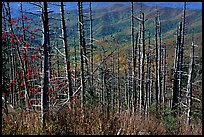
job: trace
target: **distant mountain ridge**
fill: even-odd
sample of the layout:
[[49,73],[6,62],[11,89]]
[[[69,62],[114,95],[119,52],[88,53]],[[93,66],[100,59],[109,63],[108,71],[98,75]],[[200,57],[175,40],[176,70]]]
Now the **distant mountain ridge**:
[[[136,3],[142,3],[148,6],[152,6],[157,7],[155,6],[162,7],[166,7],[177,8],[182,9],[183,7],[183,3],[185,2],[133,2]],[[99,7],[110,6],[115,4],[119,4],[128,5],[131,3],[129,2],[92,2],[92,6],[95,7]],[[202,2],[187,2],[187,9],[192,10],[202,10]],[[19,7],[18,3],[20,2],[10,2],[11,8],[14,9],[10,12],[13,14],[13,17],[18,16],[19,11]],[[77,2],[64,2],[65,6],[65,10],[72,10],[77,9]],[[30,4],[27,4],[26,2],[23,2],[23,6],[28,9],[34,7]],[[89,5],[86,1],[85,4],[87,8]],[[50,6],[52,6],[51,4]]]

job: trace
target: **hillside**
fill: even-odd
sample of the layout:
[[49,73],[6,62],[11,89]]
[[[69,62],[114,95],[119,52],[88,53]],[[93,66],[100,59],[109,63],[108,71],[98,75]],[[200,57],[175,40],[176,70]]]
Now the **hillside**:
[[[96,39],[100,39],[104,37],[108,39],[112,36],[113,36],[121,42],[123,43],[130,40],[130,5],[117,4],[113,4],[115,5],[93,8],[93,14],[94,12],[93,19],[94,19],[93,24],[94,36]],[[178,25],[179,21],[181,21],[182,15],[182,9],[171,8],[165,7],[158,7],[158,11],[160,12],[160,16],[162,29],[163,42],[165,42],[169,45],[172,45],[175,40],[176,28]],[[192,29],[194,29],[194,33],[196,37],[196,38],[200,38],[202,35],[202,13],[201,11],[189,10],[187,8],[186,21],[186,32],[187,36],[192,34]],[[143,5],[143,10],[145,14],[145,18],[149,20],[145,23],[145,28],[151,32],[151,36],[154,36],[154,31],[155,29],[154,22],[156,11],[155,7],[152,7]],[[77,28],[77,23],[76,25],[77,17],[77,12],[76,10],[72,10],[67,16],[67,17],[70,21],[66,24],[72,28],[78,29]],[[135,16],[138,16],[139,14],[140,9],[141,5],[139,4],[135,4],[134,7],[135,12]],[[202,41],[202,39],[197,39],[196,43],[200,45],[201,45]],[[136,27],[137,29],[138,27],[138,21],[135,21]],[[68,33],[69,31],[71,35],[70,29],[69,28]]]

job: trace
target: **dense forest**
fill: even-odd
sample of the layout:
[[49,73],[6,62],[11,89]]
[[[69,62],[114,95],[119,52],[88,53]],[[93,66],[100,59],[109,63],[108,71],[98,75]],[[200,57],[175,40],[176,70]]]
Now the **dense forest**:
[[[76,2],[77,9],[65,10],[65,2],[18,2],[19,11],[15,11],[10,7],[11,2],[2,2],[2,84],[2,134],[55,135],[61,134],[72,135],[149,135],[202,134],[202,20],[202,11],[188,10],[188,3],[183,2],[183,9],[148,6],[132,2],[126,5],[121,4],[99,7],[92,7],[92,2]],[[13,13],[19,12],[13,18]],[[28,6],[33,8],[24,8]]]

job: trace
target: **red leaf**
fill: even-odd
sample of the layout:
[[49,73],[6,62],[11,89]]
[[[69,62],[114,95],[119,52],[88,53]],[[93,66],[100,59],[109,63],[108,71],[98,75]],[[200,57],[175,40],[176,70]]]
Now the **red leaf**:
[[17,18],[17,21],[21,20],[19,19],[21,18]]
[[30,18],[31,21],[34,19]]
[[21,37],[18,39],[21,41],[23,41],[23,38]]
[[35,56],[31,56],[31,57],[32,62],[35,58]]
[[27,30],[25,29],[27,28],[22,28],[23,31]]
[[28,81],[28,85],[31,85],[33,83],[29,82]]
[[32,100],[34,99],[30,98],[30,102],[34,101]]
[[22,16],[24,17],[22,18],[26,20],[28,18],[26,16]]
[[31,105],[28,103],[27,107],[30,108],[31,108]]
[[27,43],[23,45],[26,46],[24,47],[28,48],[28,44]]
[[35,54],[39,51],[37,50],[35,50],[34,49],[33,54]]
[[50,97],[50,101],[54,100],[52,99],[54,98]]
[[19,85],[23,87],[25,84],[23,80],[22,83]]
[[34,29],[34,32],[37,32],[38,30],[39,29]]
[[36,92],[40,91],[39,90],[38,86],[36,89]]
[[77,100],[75,97],[73,99],[74,101]]
[[10,34],[11,37],[15,37],[16,35],[13,33]]
[[15,80],[12,80],[11,83],[11,85],[14,85],[15,84]]
[[57,78],[54,82],[55,85],[58,81],[58,80]]
[[10,87],[6,90],[11,91],[11,88]]
[[27,75],[26,78],[28,80],[30,76],[31,75]]
[[10,42],[14,42],[14,38],[10,38]]
[[23,92],[19,92],[20,99],[21,98],[23,98]]
[[68,102],[69,105],[73,103],[72,102]]
[[14,20],[13,17],[9,23],[9,25],[12,25],[14,22]]
[[20,77],[21,78],[25,77],[24,76],[23,72]]

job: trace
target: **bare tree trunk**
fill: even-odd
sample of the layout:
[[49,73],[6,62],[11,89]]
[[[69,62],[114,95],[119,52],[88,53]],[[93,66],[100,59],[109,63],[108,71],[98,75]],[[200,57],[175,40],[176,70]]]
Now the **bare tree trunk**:
[[42,2],[42,14],[43,36],[42,44],[44,48],[44,58],[43,71],[42,75],[43,73],[43,89],[42,100],[43,98],[42,103],[43,107],[42,111],[42,115],[43,129],[45,126],[45,121],[47,117],[49,109],[48,96],[48,88],[49,84],[48,77],[49,68],[48,63],[48,43],[49,39],[48,32],[49,28],[48,27],[48,15],[47,6],[47,2]]
[[[24,18],[23,9],[23,5],[21,1],[20,4],[20,10],[22,22],[21,21],[22,25],[22,28],[25,28]],[[27,71],[27,55],[25,51],[24,53],[25,58],[24,60],[25,68],[26,73]],[[23,36],[23,40],[26,41],[26,36],[25,31],[22,31]]]
[[71,70],[70,61],[70,49],[66,39],[67,35],[65,23],[64,12],[64,7],[63,2],[60,2],[60,9],[61,15],[61,19],[62,33],[63,45],[65,49],[65,70],[66,76],[68,80],[69,90],[69,97],[72,102],[73,89],[72,88]]
[[93,57],[93,29],[92,16],[92,10],[91,1],[90,4],[90,16],[89,14],[90,18],[90,38],[91,52],[91,83],[92,87],[94,84],[93,71],[93,60],[94,62]]
[[119,51],[120,53],[118,42],[117,45],[118,53],[117,51],[118,55],[117,57],[118,59],[117,63],[118,61],[117,70],[117,82],[118,96],[118,111],[120,114],[121,102],[121,94],[120,91],[121,93],[120,84],[120,79],[119,81],[120,77],[120,73],[119,68],[120,70],[120,66],[119,62],[120,64],[119,55]]
[[127,99],[128,101],[128,111],[130,115],[131,113],[132,108],[131,105],[132,104],[131,101],[132,103],[131,97],[132,93],[131,95],[131,70],[130,66],[131,60],[130,55],[130,51],[128,48],[128,56],[127,60],[128,64],[128,75],[127,79],[128,83],[127,86],[128,84],[127,88],[128,87],[127,91],[128,95]]
[[177,36],[176,54],[176,57],[174,69],[175,70],[174,73],[173,91],[172,109],[173,110],[175,111],[175,115],[178,111],[179,105],[179,97],[180,93],[179,88],[179,81],[178,77],[179,79],[178,75],[180,60],[180,52],[181,38],[182,22],[180,22],[179,27],[178,33]]
[[133,114],[136,107],[135,98],[136,100],[136,93],[135,95],[136,91],[136,87],[135,76],[135,59],[134,61],[135,57],[135,45],[134,41],[135,43],[134,38],[134,17],[133,19],[134,13],[134,2],[131,2],[131,38],[132,52],[132,82],[133,80],[132,85],[133,83],[132,87],[133,101],[134,102],[133,105]]
[[191,122],[192,110],[192,79],[194,67],[195,63],[194,65],[194,39],[192,35],[192,47],[190,57],[189,72],[188,76],[187,93],[187,97],[188,99],[187,104],[188,102],[187,107],[188,107],[187,110],[187,122],[190,126]]
[[142,62],[141,66],[142,64],[141,71],[141,76],[142,74],[141,81],[141,97],[142,101],[141,102],[143,109],[144,112],[144,104],[145,100],[144,95],[144,79],[145,81],[144,77],[145,79],[144,72],[144,67],[145,63],[144,65],[145,57],[145,33],[144,20],[145,22],[144,17],[144,13],[142,13],[142,51],[141,62],[142,60],[141,64]]
[[145,110],[148,117],[148,109],[150,105],[150,75],[151,71],[150,73],[151,68],[150,59],[150,31],[148,35],[148,39],[149,38],[148,44],[148,48],[147,51],[148,49],[147,56],[147,73],[146,82],[147,80],[146,85],[146,105],[144,106],[146,106]]
[[158,24],[157,19],[158,21],[157,17],[158,18],[156,15],[155,20],[155,28],[156,26],[155,30],[156,34],[155,32],[155,38],[156,52],[156,59],[155,57],[156,67],[155,65],[156,69],[156,73],[155,84],[155,88],[156,94],[155,92],[156,96],[156,112],[158,112],[158,105],[159,101],[158,103],[159,100],[158,95],[159,91],[158,93],[159,90],[158,83],[159,85],[158,80],[158,66],[159,68],[158,63],[158,27],[157,22]]
[[81,92],[81,106],[83,110],[84,106],[84,100],[85,88],[85,84],[84,69],[84,60],[83,55],[84,57],[83,53],[84,55],[83,50],[84,45],[85,47],[83,40],[84,39],[83,36],[83,21],[81,17],[82,15],[82,6],[81,4],[83,3],[79,2],[78,3],[78,30],[79,38],[80,54],[80,61],[81,77],[81,87],[82,85]]
[[167,102],[165,100],[167,99],[165,97],[167,93],[166,88],[166,48],[164,45],[163,54],[163,83],[162,81],[163,85],[163,89],[162,87],[163,91],[162,90],[163,94],[162,100],[164,101],[162,101],[164,105],[165,106]]
[[[184,38],[185,34],[185,22],[186,8],[186,2],[184,2],[183,18],[182,26],[181,35],[181,41],[180,54],[180,58],[179,73],[179,92],[180,100],[179,102],[183,101],[182,100],[182,94],[181,90],[183,85],[182,86],[183,82],[183,76],[182,78],[183,72],[183,56],[184,46],[185,36]],[[179,109],[180,113],[181,112],[183,111],[181,106]]]

